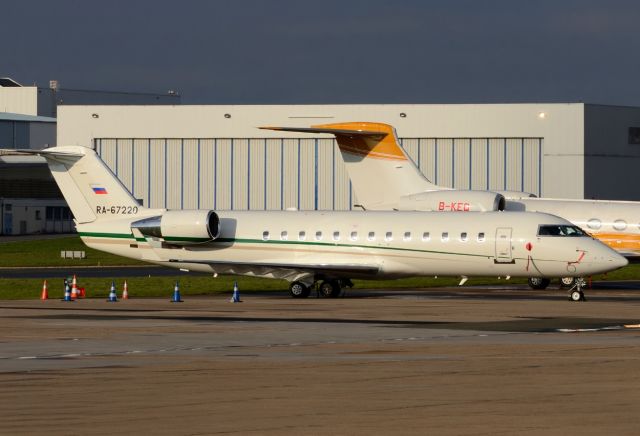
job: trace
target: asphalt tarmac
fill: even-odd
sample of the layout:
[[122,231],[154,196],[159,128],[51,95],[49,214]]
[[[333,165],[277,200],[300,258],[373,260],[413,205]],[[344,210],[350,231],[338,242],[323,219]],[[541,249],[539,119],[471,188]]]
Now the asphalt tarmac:
[[419,434],[638,435],[640,426],[640,291],[605,286],[588,292],[589,302],[567,302],[564,292],[473,288],[457,289],[352,291],[345,298],[293,300],[278,294],[242,294],[243,303],[231,304],[226,296],[186,299],[185,303],[171,303],[166,299],[133,299],[111,303],[96,298],[69,303],[58,301],[0,301],[0,434],[257,434],[333,434],[346,435]]

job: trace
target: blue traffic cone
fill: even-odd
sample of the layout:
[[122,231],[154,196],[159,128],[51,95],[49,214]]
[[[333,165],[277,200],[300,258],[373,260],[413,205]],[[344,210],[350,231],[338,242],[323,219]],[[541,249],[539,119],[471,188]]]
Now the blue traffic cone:
[[108,299],[107,298],[107,302],[117,302],[117,296],[115,286],[115,284],[113,280],[112,282]]
[[184,302],[181,299],[179,287],[179,283],[177,280],[174,287],[174,291],[172,299],[171,298],[170,302]]
[[237,303],[242,302],[240,298],[239,290],[238,287],[237,282],[234,282],[233,294],[231,299],[230,302]]
[[70,289],[67,281],[65,280],[64,284],[65,288],[64,297],[62,301],[65,301],[70,302],[74,301],[71,297]]

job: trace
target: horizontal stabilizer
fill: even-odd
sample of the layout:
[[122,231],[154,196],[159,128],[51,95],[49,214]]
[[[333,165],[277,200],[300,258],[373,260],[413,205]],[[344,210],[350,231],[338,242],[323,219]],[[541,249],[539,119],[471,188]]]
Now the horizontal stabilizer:
[[266,126],[258,128],[266,130],[282,131],[311,133],[322,133],[338,135],[351,136],[369,137],[377,139],[381,139],[389,133],[387,132],[376,131],[370,130],[363,130],[351,129],[335,128],[323,127],[319,126],[307,128],[295,127],[279,127]]
[[84,156],[84,154],[76,152],[70,151],[64,151],[44,149],[40,150],[26,149],[0,149],[0,155],[36,155],[56,157],[72,157],[79,158]]

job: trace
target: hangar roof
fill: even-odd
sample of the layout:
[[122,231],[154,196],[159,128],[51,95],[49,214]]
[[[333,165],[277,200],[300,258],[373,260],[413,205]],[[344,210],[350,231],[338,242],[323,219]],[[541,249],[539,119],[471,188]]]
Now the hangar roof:
[[39,122],[54,123],[56,122],[56,118],[49,117],[28,115],[6,112],[0,112],[0,121],[10,121],[33,122]]

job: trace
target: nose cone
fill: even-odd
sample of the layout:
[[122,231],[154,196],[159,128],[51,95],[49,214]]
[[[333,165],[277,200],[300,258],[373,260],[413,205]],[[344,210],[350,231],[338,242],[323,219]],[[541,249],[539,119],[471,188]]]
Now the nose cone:
[[611,256],[610,262],[611,262],[615,269],[618,269],[627,266],[629,262],[628,259],[618,253],[615,253],[615,256]]
[[603,246],[600,252],[601,265],[609,271],[613,271],[628,265],[628,260],[623,256],[616,251],[607,246]]

